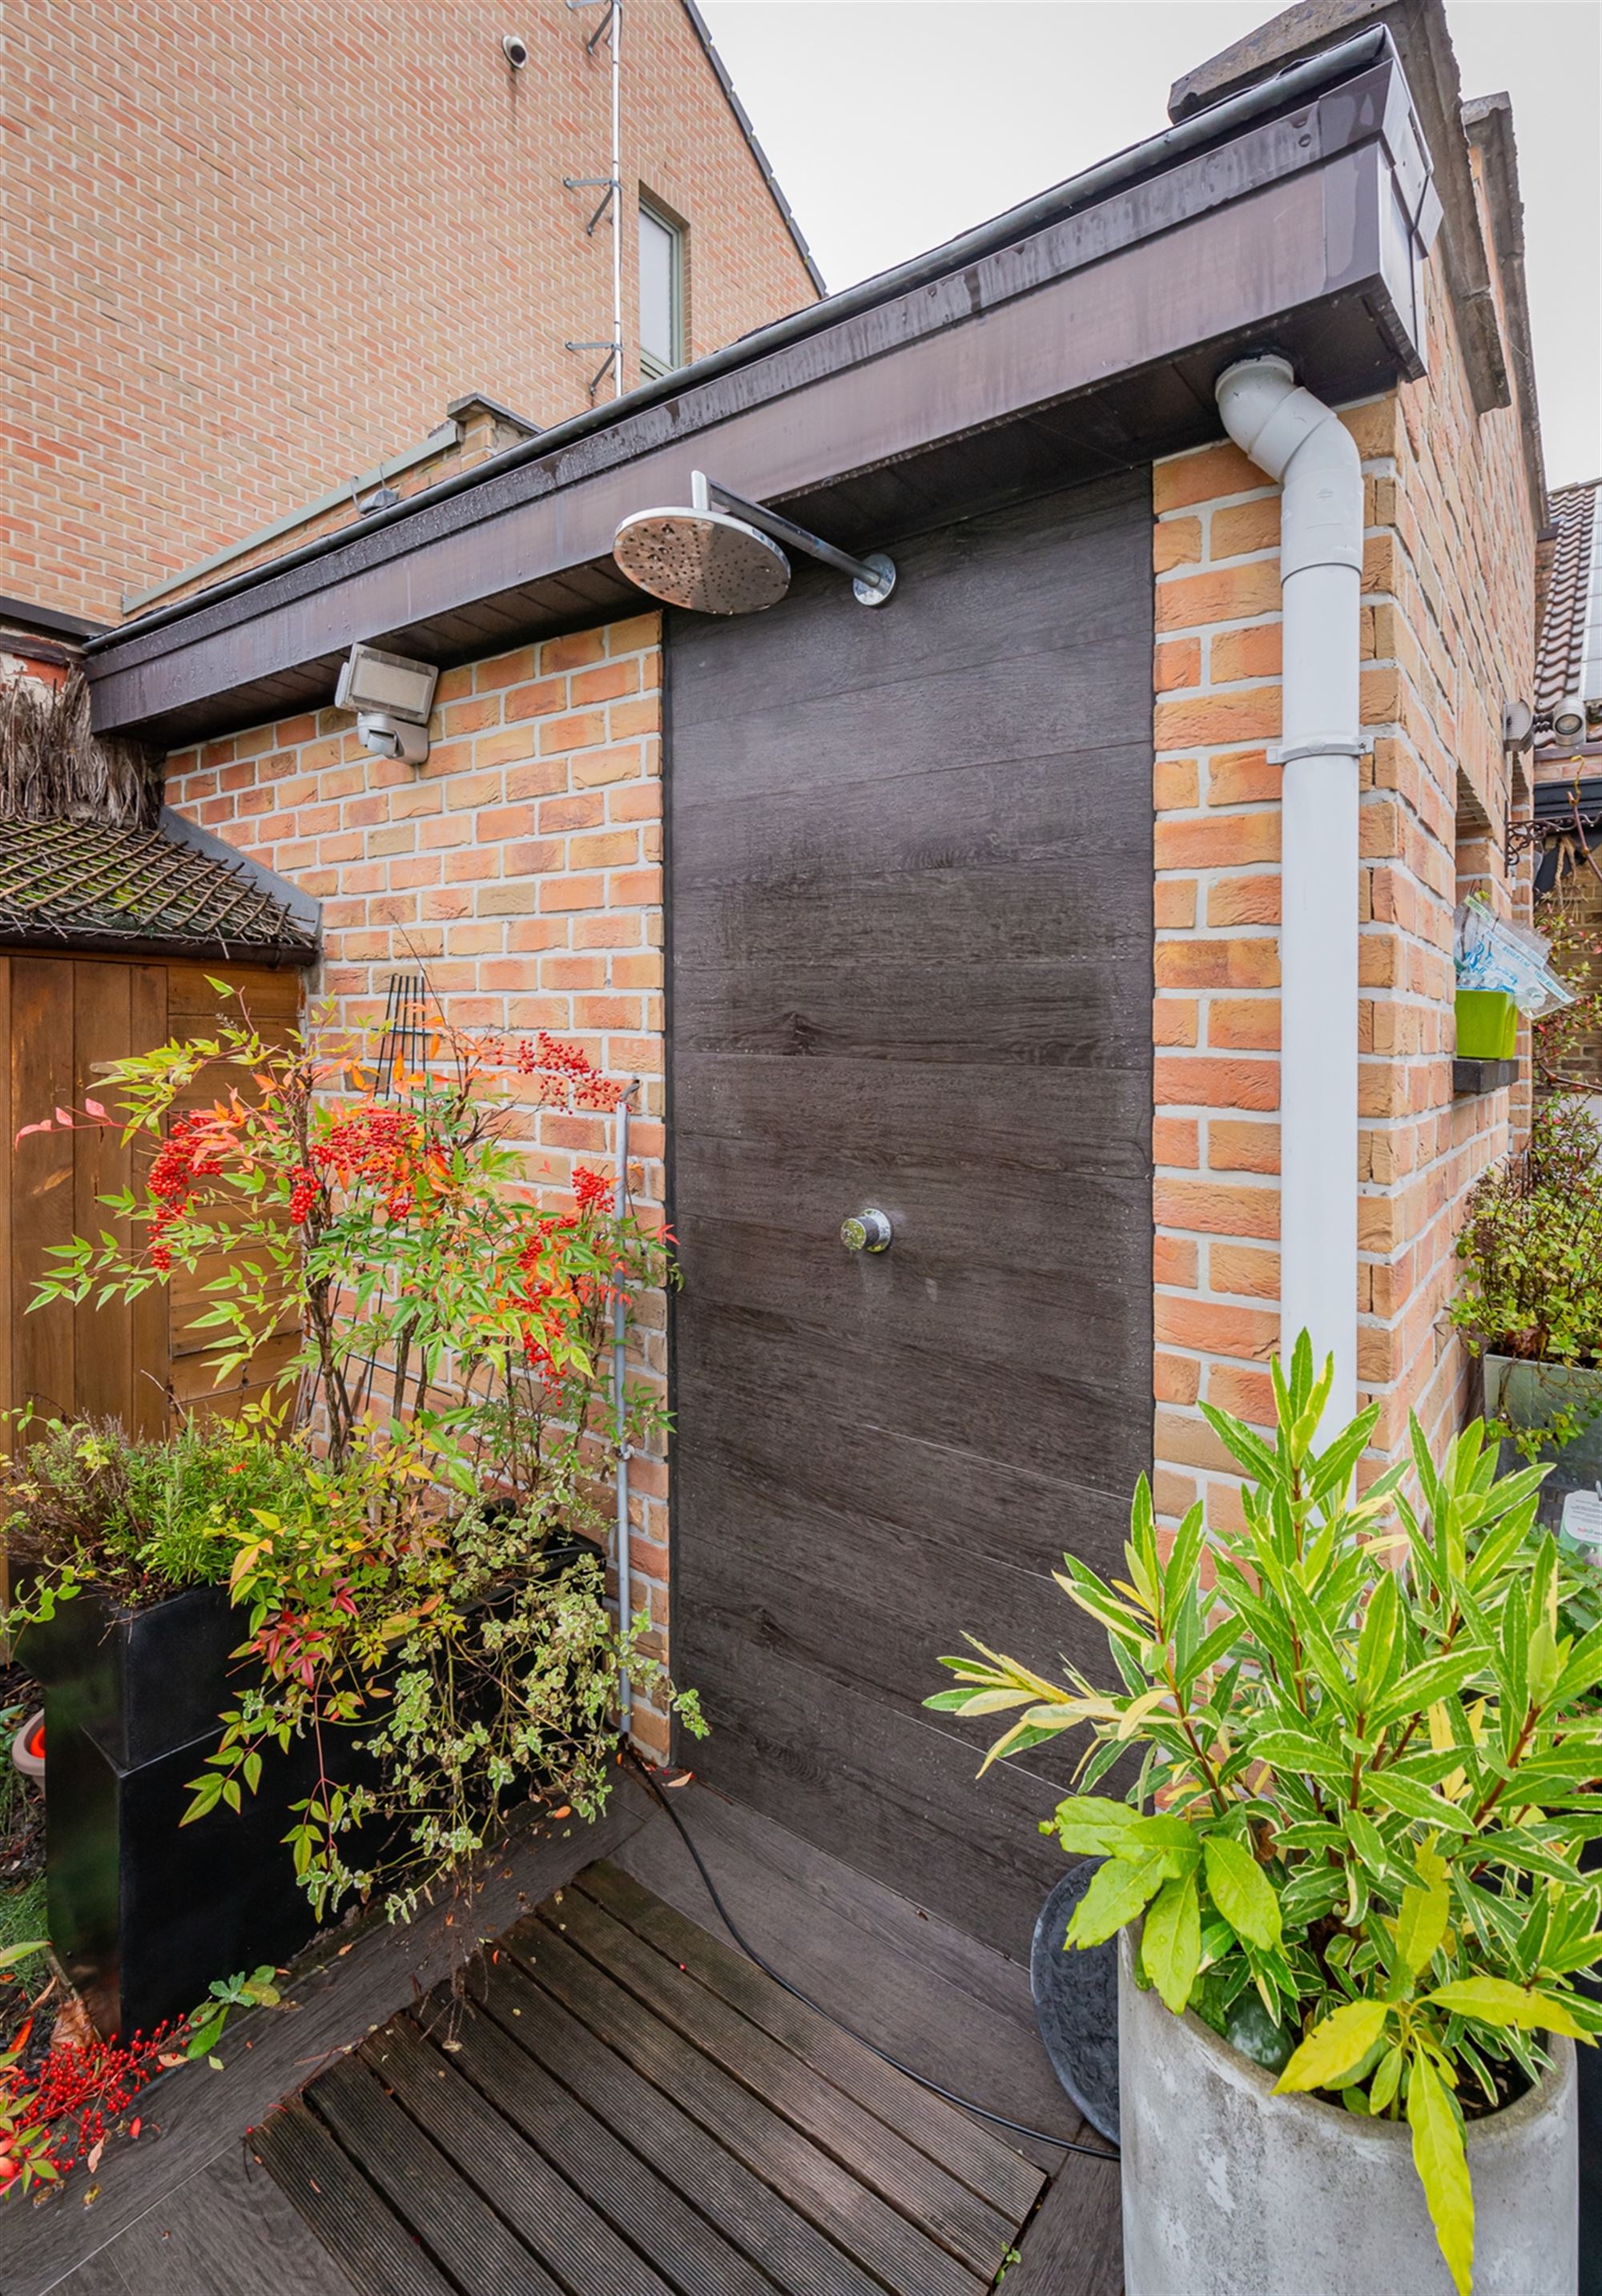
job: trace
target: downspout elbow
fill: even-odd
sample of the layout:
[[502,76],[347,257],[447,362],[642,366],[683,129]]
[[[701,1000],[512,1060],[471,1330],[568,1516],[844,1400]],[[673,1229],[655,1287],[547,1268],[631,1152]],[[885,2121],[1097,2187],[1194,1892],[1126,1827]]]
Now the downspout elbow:
[[1282,517],[1281,578],[1317,566],[1335,565],[1361,571],[1363,505],[1360,458],[1353,438],[1329,407],[1296,382],[1288,362],[1271,355],[1242,361],[1226,370],[1216,383],[1217,404],[1228,435],[1255,463],[1286,488]]

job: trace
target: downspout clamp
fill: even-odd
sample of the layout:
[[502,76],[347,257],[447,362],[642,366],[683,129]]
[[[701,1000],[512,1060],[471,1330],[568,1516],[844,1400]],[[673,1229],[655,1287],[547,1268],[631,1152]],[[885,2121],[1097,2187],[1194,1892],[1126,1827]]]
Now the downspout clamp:
[[1359,865],[1360,644],[1364,485],[1356,442],[1330,409],[1297,383],[1287,361],[1267,354],[1234,364],[1217,379],[1216,397],[1228,436],[1283,488],[1280,548],[1283,618],[1282,739],[1269,758],[1282,767],[1281,1074],[1281,1353],[1287,1357],[1302,1329],[1310,1333],[1316,1363],[1333,1354],[1335,1375],[1325,1428],[1343,1427],[1357,1410]]

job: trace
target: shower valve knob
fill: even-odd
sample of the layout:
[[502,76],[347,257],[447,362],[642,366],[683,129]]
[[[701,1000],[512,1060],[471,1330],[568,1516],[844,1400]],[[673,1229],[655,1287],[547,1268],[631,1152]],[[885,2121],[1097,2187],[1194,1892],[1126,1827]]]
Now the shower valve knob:
[[869,1209],[845,1218],[840,1230],[841,1241],[850,1251],[883,1252],[892,1242],[892,1229],[890,1218],[883,1210]]

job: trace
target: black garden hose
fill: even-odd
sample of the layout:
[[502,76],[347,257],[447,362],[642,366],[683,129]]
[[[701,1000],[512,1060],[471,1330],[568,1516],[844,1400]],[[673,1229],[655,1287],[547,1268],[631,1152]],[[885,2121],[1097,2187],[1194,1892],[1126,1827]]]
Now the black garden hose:
[[908,2066],[812,1998],[773,1968],[748,1942],[730,1915],[678,1811],[653,1773],[630,1745],[625,1749],[653,1796],[670,1818],[694,1865],[719,1917],[741,1952],[782,1989],[840,2030],[895,2070],[947,2103],[1011,2133],[1065,2152],[1114,2163],[1121,2157],[1117,2150],[1104,2146],[1092,2146],[1016,2122],[947,2088]]

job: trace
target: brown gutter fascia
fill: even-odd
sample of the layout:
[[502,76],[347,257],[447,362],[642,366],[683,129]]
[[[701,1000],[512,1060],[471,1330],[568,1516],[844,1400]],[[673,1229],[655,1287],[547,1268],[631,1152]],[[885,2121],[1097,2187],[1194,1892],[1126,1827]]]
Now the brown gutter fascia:
[[1277,323],[1344,302],[1393,373],[1419,373],[1417,247],[1409,250],[1402,215],[1426,213],[1428,184],[1400,70],[1389,57],[1298,111],[1269,119],[1156,178],[1146,177],[920,290],[696,386],[690,370],[670,406],[648,407],[431,506],[388,536],[351,537],[335,561],[289,570],[247,598],[196,602],[180,628],[130,629],[94,662],[102,724],[171,723],[212,698],[323,666],[356,639],[387,636],[422,651],[432,621],[581,570],[606,567],[620,594],[611,612],[636,611],[608,557],[615,524],[628,511],[684,493],[710,430],[725,481],[778,502],[799,497],[1141,373],[1159,372],[1215,340],[1269,341]]
[[532,463],[553,463],[578,443],[678,401],[718,377],[757,364],[934,283],[950,279],[991,253],[1045,230],[1117,189],[1159,176],[1167,161],[1207,150],[1242,126],[1361,71],[1384,55],[1389,44],[1382,27],[1282,71],[906,264],[823,299],[691,364],[565,421],[363,521],[359,533],[338,530],[88,641],[86,653],[125,649],[157,629],[281,578],[292,570],[342,549],[370,550],[381,535],[465,492],[488,491],[505,475]]
[[[789,501],[986,430],[1138,373],[1172,373],[1174,361],[1220,339],[1236,349],[1294,336],[1299,313],[1323,315],[1335,297],[1369,308],[1366,334],[1387,341],[1388,371],[1346,394],[1364,397],[1409,365],[1405,346],[1413,273],[1387,278],[1384,218],[1392,199],[1376,140],[1347,151],[1106,255],[1100,211],[1078,220],[1092,242],[1080,266],[867,358],[789,387],[776,374],[772,394],[743,407],[719,398],[727,382],[706,386],[707,406],[687,406],[628,451],[621,433],[589,442],[585,468],[560,472],[536,495],[504,480],[505,501],[474,523],[406,555],[358,569],[310,595],[257,605],[251,619],[121,669],[114,654],[101,656],[97,693],[108,725],[164,719],[174,742],[193,738],[179,713],[216,695],[324,663],[327,699],[340,652],[360,637],[425,654],[435,643],[429,623],[581,570],[607,568],[619,594],[597,621],[639,611],[649,603],[626,590],[609,557],[616,524],[645,504],[687,496],[691,467],[713,458],[724,482],[770,500]],[[317,705],[309,699],[231,714],[235,726]],[[1198,383],[1193,443],[1217,430]],[[1102,468],[1143,460],[1138,439],[1099,461]]]
[[1266,70],[1293,60],[1315,58],[1328,42],[1349,38],[1361,28],[1386,28],[1394,42],[1416,102],[1443,209],[1443,264],[1475,410],[1480,414],[1510,404],[1511,388],[1463,125],[1460,80],[1442,0],[1302,0],[1173,84],[1169,101],[1170,118],[1179,122],[1235,92]]

